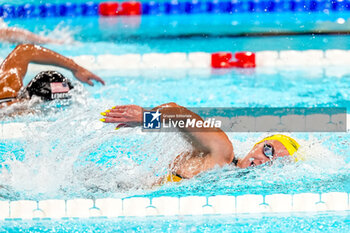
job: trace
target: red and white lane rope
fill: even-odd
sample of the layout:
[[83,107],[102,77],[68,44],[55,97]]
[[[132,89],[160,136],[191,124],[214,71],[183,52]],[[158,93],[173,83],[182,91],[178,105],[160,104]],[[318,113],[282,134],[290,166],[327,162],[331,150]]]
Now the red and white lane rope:
[[165,69],[180,68],[247,68],[297,66],[303,67],[308,66],[321,66],[344,65],[350,65],[350,51],[346,50],[308,50],[304,51],[286,50],[284,51],[263,51],[254,53],[252,52],[228,52],[206,53],[202,52],[184,53],[160,53],[136,54],[114,55],[84,56],[74,57],[75,61],[80,64],[95,69],[148,69],[165,68]]
[[[324,67],[337,65],[344,66],[350,65],[350,50],[308,50],[304,51],[288,50],[283,51],[275,51],[247,52],[227,52],[207,53],[203,52],[181,53],[157,53],[135,54],[127,54],[119,55],[107,54],[95,56],[91,55],[84,55],[72,57],[77,63],[92,70],[149,69],[180,69],[212,68],[216,69],[245,68],[276,67],[283,67],[290,66],[299,67],[320,66]],[[40,70],[44,69],[43,65],[31,65],[31,69]]]

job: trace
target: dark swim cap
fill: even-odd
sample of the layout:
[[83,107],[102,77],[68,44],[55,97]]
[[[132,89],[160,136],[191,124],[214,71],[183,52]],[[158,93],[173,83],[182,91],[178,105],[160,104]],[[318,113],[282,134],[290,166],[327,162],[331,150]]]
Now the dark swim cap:
[[72,96],[68,93],[73,87],[70,81],[66,78],[60,73],[55,71],[43,71],[36,75],[33,80],[31,80],[25,89],[25,91],[29,98],[33,96],[37,96],[42,98],[42,99],[47,101],[57,99],[67,99]]

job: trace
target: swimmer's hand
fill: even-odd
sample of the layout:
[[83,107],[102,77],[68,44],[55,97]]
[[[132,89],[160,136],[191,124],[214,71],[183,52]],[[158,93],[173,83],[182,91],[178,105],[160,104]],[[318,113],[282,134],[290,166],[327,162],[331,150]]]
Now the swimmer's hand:
[[93,80],[94,80],[103,84],[104,86],[105,84],[105,83],[101,78],[89,71],[84,68],[79,66],[76,70],[73,71],[74,76],[79,80],[84,83],[86,83],[92,86],[94,85],[92,81]]
[[122,106],[117,106],[113,107],[113,108],[101,113],[105,118],[104,118],[100,120],[106,123],[130,123],[127,125],[137,125],[141,124],[142,120],[142,117],[144,109],[141,107],[137,105],[120,105]]

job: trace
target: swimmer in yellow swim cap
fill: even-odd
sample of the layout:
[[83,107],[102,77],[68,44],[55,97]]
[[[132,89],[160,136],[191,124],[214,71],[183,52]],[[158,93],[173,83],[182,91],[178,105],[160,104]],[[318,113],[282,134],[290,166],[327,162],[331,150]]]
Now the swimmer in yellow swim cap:
[[[245,168],[251,166],[255,166],[263,164],[279,157],[289,156],[293,156],[300,146],[294,139],[288,136],[280,134],[276,134],[265,138],[256,143],[249,153],[242,159],[233,161],[239,168]],[[296,157],[293,159],[296,161],[300,160]]]
[[[169,175],[163,179],[163,182],[177,182],[182,180],[191,178],[202,172],[210,170],[217,166],[221,167],[230,164],[232,164],[240,168],[246,168],[252,166],[257,166],[283,156],[292,156],[295,160],[294,153],[299,149],[299,144],[292,138],[286,135],[278,134],[267,137],[256,143],[250,152],[242,159],[235,157],[233,146],[226,133],[216,126],[207,128],[185,127],[177,126],[181,132],[186,134],[185,138],[192,146],[191,150],[183,152],[175,158],[169,167]],[[104,117],[101,121],[108,123],[118,123],[134,125],[143,125],[143,114],[145,110],[141,107],[136,105],[124,105],[122,106],[116,106],[110,109],[105,112],[101,113]],[[152,109],[152,121],[162,115],[162,117],[171,116],[187,116],[183,118],[192,122],[197,122],[196,125],[203,125],[205,122],[200,116],[190,111],[190,110],[175,103],[167,103]]]

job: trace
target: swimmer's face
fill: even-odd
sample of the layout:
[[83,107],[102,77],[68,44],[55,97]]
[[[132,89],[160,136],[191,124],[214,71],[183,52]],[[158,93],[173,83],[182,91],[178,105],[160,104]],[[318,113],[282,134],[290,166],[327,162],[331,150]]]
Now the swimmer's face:
[[264,153],[264,146],[266,144],[265,148],[266,147],[268,147],[272,148],[273,154],[273,159],[280,157],[288,156],[289,154],[288,150],[286,149],[282,143],[276,140],[266,140],[254,146],[250,152],[242,159],[237,163],[237,166],[241,168],[246,168],[252,166],[257,166],[265,163],[271,161]]

